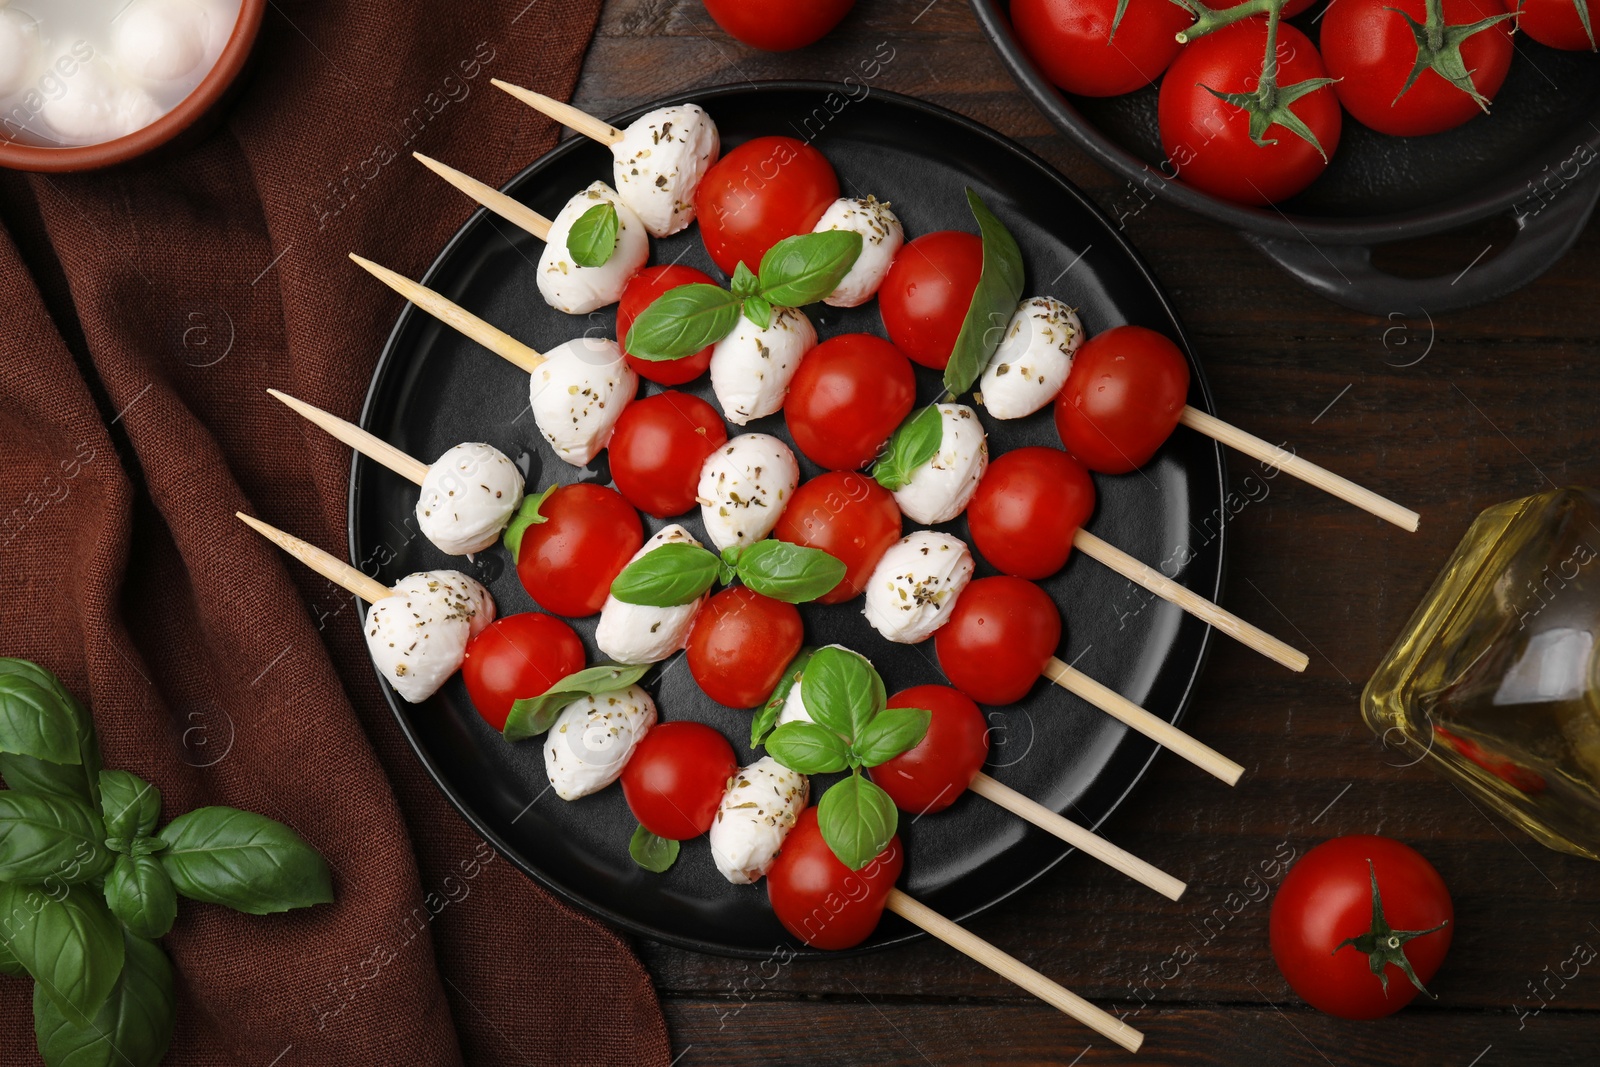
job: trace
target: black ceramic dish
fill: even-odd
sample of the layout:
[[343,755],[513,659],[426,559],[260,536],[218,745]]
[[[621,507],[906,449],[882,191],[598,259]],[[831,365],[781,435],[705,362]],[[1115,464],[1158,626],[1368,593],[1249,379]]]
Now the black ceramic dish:
[[[690,99],[705,105],[720,126],[725,146],[768,133],[808,135],[837,168],[844,189],[891,199],[912,235],[945,228],[974,229],[962,187],[974,186],[1020,239],[1032,291],[1053,293],[1077,306],[1090,332],[1131,320],[1183,339],[1172,310],[1145,267],[1084,197],[1038,160],[989,130],[929,105],[881,92],[850,102],[835,85],[783,83],[703,90],[648,107]],[[618,787],[570,804],[548,793],[538,741],[509,745],[474,712],[459,675],[424,705],[407,705],[384,687],[397,718],[426,767],[452,802],[499,850],[539,882],[604,919],[659,940],[715,953],[761,956],[791,942],[768,908],[764,886],[731,886],[716,872],[704,840],[687,843],[676,866],[664,876],[639,871],[626,852],[633,821]],[[532,467],[528,485],[608,479],[604,456],[582,471],[554,459],[528,414],[526,375],[408,305],[377,364],[362,424],[414,456],[432,458],[460,440],[487,440]],[[1062,607],[1067,626],[1061,655],[1163,718],[1176,721],[1187,704],[1208,647],[1209,629],[1163,601],[1144,595],[1092,560],[1076,560],[1044,585]],[[990,773],[1053,807],[1093,826],[1114,810],[1151,761],[1155,746],[1060,689],[1041,683],[1022,703],[988,711],[994,726]],[[1209,598],[1221,589],[1223,469],[1219,447],[1181,429],[1141,474],[1101,479],[1093,530],[1151,563],[1186,547],[1194,556],[1182,579]],[[970,794],[944,813],[902,823],[909,857],[901,887],[953,918],[968,915],[1004,898],[1061,860],[1067,847]],[[588,330],[612,336],[614,308],[580,320],[549,309],[534,286],[537,240],[480,211],[460,230],[427,273],[425,283],[535,347],[548,348]],[[359,456],[353,468],[350,525],[353,559],[377,562],[379,578],[390,582],[411,571],[463,565],[413,534],[416,487]],[[809,644],[843,643],[873,658],[891,691],[941,679],[930,647],[891,646],[868,627],[856,604],[803,608]],[[506,189],[549,217],[575,189],[612,174],[609,153],[574,137],[521,173]],[[702,720],[723,731],[747,763],[750,712],[726,709],[703,696],[678,655],[645,678],[665,718]],[[475,573],[489,585],[503,614],[534,609],[502,547],[480,555]],[[989,424],[991,449],[1058,443],[1047,411],[1025,421]],[[810,309],[822,336],[882,330],[875,304],[856,310]],[[654,262],[681,261],[712,271],[695,227],[654,245]],[[904,940],[912,928],[888,915],[868,947]],[[1204,378],[1195,366],[1190,403],[1210,410]],[[787,438],[781,413],[747,427]],[[939,394],[937,375],[918,371],[923,400]],[[574,622],[595,660],[593,618]],[[704,376],[688,390],[713,399]],[[681,521],[701,535],[696,513]],[[802,458],[804,478],[818,472]]]
[[[1168,178],[1156,123],[1156,87],[1105,100],[1067,95],[1055,88],[1028,57],[1008,19],[1009,0],[970,0],[979,24],[1020,86],[1049,119],[1097,161],[1128,181],[1128,192],[1113,213],[1135,212],[1154,195],[1231,227],[1298,280],[1330,300],[1370,314],[1436,312],[1480,304],[1510,292],[1544,273],[1572,246],[1600,199],[1600,181],[1590,172],[1600,160],[1600,56],[1550,49],[1518,34],[1513,65],[1491,111],[1453,130],[1429,137],[1399,138],[1377,134],[1345,115],[1341,142],[1327,171],[1306,191],[1276,207],[1244,208]],[[1372,264],[1374,246],[1454,230],[1497,216],[1509,216],[1517,227],[1511,242],[1460,274],[1460,264],[1434,278],[1397,278]],[[1293,21],[1316,40],[1319,5]]]

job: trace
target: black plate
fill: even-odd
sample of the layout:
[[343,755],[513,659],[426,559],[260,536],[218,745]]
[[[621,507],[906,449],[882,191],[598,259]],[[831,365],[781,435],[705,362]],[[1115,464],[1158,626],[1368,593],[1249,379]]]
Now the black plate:
[[[880,92],[851,101],[842,86],[787,83],[702,90],[640,109],[693,99],[713,114],[727,146],[763,133],[810,136],[836,167],[844,189],[891,199],[911,235],[947,228],[974,229],[962,187],[975,187],[1020,240],[1032,292],[1050,292],[1077,306],[1090,332],[1131,321],[1183,338],[1171,308],[1144,265],[1081,194],[1037,159],[991,131],[930,105]],[[717,873],[703,840],[687,844],[676,867],[660,877],[636,869],[625,847],[635,824],[617,787],[571,804],[548,794],[538,742],[509,745],[473,711],[459,675],[425,705],[407,705],[384,687],[393,710],[421,760],[456,807],[499,850],[546,887],[611,922],[656,939],[709,952],[757,957],[792,941],[774,919],[762,887],[728,885]],[[608,480],[604,456],[586,471],[554,459],[528,415],[526,375],[408,305],[377,364],[362,424],[414,456],[432,458],[462,440],[485,440],[532,465],[529,484]],[[1169,721],[1182,715],[1205,656],[1210,630],[1168,603],[1141,595],[1107,569],[1085,559],[1045,583],[1068,621],[1061,656]],[[1042,683],[1019,705],[988,710],[995,732],[989,769],[998,778],[1089,825],[1103,821],[1138,779],[1156,751],[1149,742],[1061,690]],[[1224,471],[1218,446],[1182,430],[1140,474],[1101,479],[1093,531],[1154,563],[1185,547],[1193,554],[1182,580],[1208,597],[1221,588]],[[968,915],[1005,898],[1059,861],[1070,850],[987,802],[969,794],[946,812],[903,827],[908,856],[902,887],[953,918]],[[538,241],[479,211],[453,238],[425,277],[426,284],[538,348],[548,348],[590,329],[612,336],[614,310],[574,319],[548,308],[534,286]],[[421,569],[460,566],[411,530],[416,487],[359,457],[352,477],[350,531],[353,559],[378,562],[386,582]],[[891,690],[942,680],[929,648],[889,645],[869,628],[854,605],[803,608],[809,644],[844,643],[872,657]],[[551,217],[573,191],[612,172],[606,149],[572,138],[511,181],[506,190]],[[678,655],[646,678],[664,718],[702,720],[722,730],[746,760],[750,712],[723,708],[701,694]],[[534,609],[502,548],[480,555],[476,573],[491,589],[503,614]],[[1058,442],[1047,411],[1028,420],[990,424],[992,449]],[[817,305],[812,316],[823,337],[854,331],[883,332],[875,305],[843,312]],[[714,272],[694,229],[654,244],[654,262],[681,261]],[[893,944],[914,931],[889,915],[868,946]],[[1195,366],[1190,403],[1210,409],[1205,381]],[[747,428],[788,438],[780,413]],[[934,372],[918,371],[923,400],[940,392]],[[594,618],[574,622],[594,659]],[[712,400],[705,377],[689,390]],[[699,537],[698,514],[682,520]],[[802,458],[804,478],[818,472]]]

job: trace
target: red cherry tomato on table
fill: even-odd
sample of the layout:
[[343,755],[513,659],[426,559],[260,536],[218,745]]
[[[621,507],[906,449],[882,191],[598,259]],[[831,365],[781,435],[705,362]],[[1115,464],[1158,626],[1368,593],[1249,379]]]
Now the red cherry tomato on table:
[[705,7],[716,23],[731,36],[745,44],[768,51],[789,51],[814,43],[836,26],[853,7],[855,0],[713,0],[705,0]]
[[[1600,34],[1600,0],[1505,0],[1505,10],[1518,13],[1515,26],[1534,40],[1549,47],[1568,51],[1596,50],[1596,40],[1590,33]],[[1589,30],[1585,29],[1578,10],[1578,3],[1584,4],[1588,17]]]
[[749,708],[765,702],[802,645],[804,628],[796,606],[758,594],[744,586],[724,589],[709,599],[696,616],[687,641],[687,663],[700,689],[717,702],[733,708]]
[[714,263],[729,276],[741,260],[754,272],[765,252],[783,238],[811,231],[829,205],[839,197],[839,185],[833,168],[816,148],[792,137],[766,136],[740,144],[710,168],[695,193],[695,205],[703,242]]
[[[1411,847],[1382,836],[1354,835],[1331,839],[1312,849],[1291,868],[1274,897],[1269,922],[1272,954],[1288,983],[1302,999],[1317,1009],[1347,1019],[1374,1019],[1393,1013],[1411,1001],[1418,991],[1398,964],[1401,953],[1423,985],[1434,977],[1450,946],[1453,933],[1453,906],[1447,889],[1434,867]],[[1374,928],[1373,879],[1375,873],[1385,926],[1403,935],[1382,969],[1388,986],[1372,970],[1367,946],[1342,945],[1347,939],[1362,937]]]
[[727,441],[726,425],[714,407],[697,397],[669,390],[630,403],[619,417],[609,443],[610,469],[617,488],[629,503],[658,518],[681,515],[695,507],[697,482],[706,458]]
[[981,704],[1008,705],[1022,698],[1033,686],[1060,643],[1062,625],[1059,611],[1048,595],[1034,583],[1007,575],[973,580],[960,595],[948,621],[934,634],[935,648],[941,669],[955,687]]
[[799,451],[828,470],[856,470],[872,462],[895,429],[910,412],[915,400],[915,377],[910,361],[891,344],[870,334],[844,334],[821,343],[806,353],[796,370],[784,405],[785,421]]
[[982,268],[982,241],[977,235],[960,231],[940,231],[923,235],[904,245],[892,263],[878,294],[880,312],[888,337],[901,352],[920,365],[942,370],[948,362],[978,284]]
[[739,765],[729,742],[716,730],[699,722],[675,721],[654,725],[640,741],[622,771],[621,782],[626,802],[638,822],[656,836],[673,840],[687,840],[709,831],[729,781]]
[[[691,284],[716,284],[710,276],[694,268],[675,264],[647,267],[635,274],[626,284],[618,305],[616,330],[618,343],[625,347],[628,333],[636,319],[658,298],[669,290]],[[703,374],[709,367],[714,345],[708,345],[698,352],[672,360],[654,361],[625,354],[626,363],[640,376],[662,385],[676,385],[688,383]]]
[[820,604],[838,604],[858,596],[884,553],[902,536],[902,515],[891,493],[873,479],[858,472],[828,472],[800,485],[779,520],[772,535],[779,540],[824,551],[847,564],[847,574],[833,590],[817,599]]
[[815,805],[802,812],[766,877],[769,901],[777,918],[792,935],[810,946],[827,950],[842,950],[859,944],[870,936],[880,920],[888,895],[904,868],[904,849],[898,836],[893,836],[887,848],[858,871],[852,871],[834,856],[821,834]]
[[518,575],[530,595],[547,611],[570,617],[590,616],[600,611],[614,578],[643,544],[643,529],[638,514],[616,491],[597,485],[584,483],[559,487],[542,503],[540,511],[547,521],[529,526],[522,539],[517,560]]
[[1002,573],[1028,579],[1042,579],[1061,569],[1071,553],[1074,535],[1095,509],[1095,489],[1087,471],[1075,459],[1055,448],[1032,446],[1007,451],[991,461],[966,511],[974,547]]
[[586,660],[582,641],[569,625],[552,616],[536,612],[522,612],[498,618],[468,643],[461,670],[473,706],[490,725],[503,730],[513,701],[540,695],[560,680],[583,669]]
[[953,804],[979,774],[988,754],[988,722],[971,698],[955,689],[939,685],[923,685],[897,693],[886,702],[889,708],[923,708],[931,713],[928,732],[915,747],[869,770],[869,777],[886,792],[902,811],[919,814],[941,811]]
[[1126,473],[1143,465],[1158,450],[1177,425],[1186,404],[1190,370],[1181,350],[1166,336],[1143,327],[1124,324],[1091,338],[1075,354],[1070,375],[1054,405],[1055,423],[1064,447],[1090,470],[1108,474]]
[[1052,82],[1069,93],[1100,98],[1132,92],[1156,80],[1182,48],[1175,36],[1194,22],[1193,15],[1169,0],[1129,0],[1113,37],[1112,28],[1119,0],[1011,0],[1011,18],[1026,51]]

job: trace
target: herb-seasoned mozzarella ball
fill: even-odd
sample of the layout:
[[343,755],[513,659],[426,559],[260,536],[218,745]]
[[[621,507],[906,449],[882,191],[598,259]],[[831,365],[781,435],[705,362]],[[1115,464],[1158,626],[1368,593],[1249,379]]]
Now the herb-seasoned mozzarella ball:
[[657,722],[656,706],[646,690],[636,686],[581,698],[564,707],[548,732],[543,745],[547,777],[558,796],[570,802],[592,794],[615,782],[643,736]]
[[702,108],[694,104],[683,104],[652,110],[630,125],[622,140],[613,145],[614,173],[618,191],[653,236],[664,237],[684,229],[695,219],[694,195],[698,185],[719,154],[720,142],[717,126]]
[[369,651],[379,671],[405,700],[414,703],[427,699],[461,666],[468,641],[495,619],[495,606],[486,588],[460,572],[443,570],[410,574],[394,586],[393,594],[374,603],[366,616],[365,633]]
[[594,459],[607,443],[618,417],[637,392],[638,378],[613,340],[582,336],[545,353],[545,361],[530,375],[530,404],[537,425],[560,459],[574,466],[584,466]]
[[733,884],[752,884],[767,873],[783,843],[808,801],[809,787],[805,776],[784,767],[771,757],[765,757],[737,771],[721,803],[709,833],[709,842],[716,867]]
[[877,292],[904,240],[903,227],[889,205],[869,195],[866,199],[840,198],[831,204],[814,228],[814,232],[834,230],[855,231],[863,236],[863,246],[860,255],[833,293],[825,298],[825,303],[839,307],[856,307],[870,300]]
[[971,500],[987,467],[988,457],[985,431],[972,408],[958,404],[941,404],[938,409],[941,417],[941,442],[935,455],[913,471],[908,482],[893,494],[904,515],[921,524],[934,524],[950,521],[960,514]]
[[420,489],[416,513],[420,531],[445,553],[460,555],[478,552],[492,546],[520,504],[525,485],[518,467],[499,450],[485,443],[463,443],[450,449],[430,466]]
[[818,342],[815,328],[802,311],[792,308],[775,308],[769,325],[764,329],[742,314],[730,335],[715,345],[710,364],[710,377],[713,389],[727,421],[742,426],[754,419],[775,413],[781,408],[795,372],[804,356]]
[[[649,256],[648,238],[643,224],[633,210],[605,182],[597,181],[570,199],[553,220],[537,269],[537,286],[548,304],[568,314],[585,314],[618,301],[628,280],[642,268]],[[596,267],[582,266],[574,260],[568,246],[569,235],[573,227],[586,212],[607,202],[616,209],[618,226],[615,246],[607,261]]]
[[[614,661],[625,664],[653,663],[664,659],[686,646],[689,630],[705,598],[700,598],[688,604],[666,607],[628,604],[608,594],[603,606],[594,639],[601,652]],[[665,544],[680,543],[698,546],[699,542],[681,525],[673,524],[664,528],[649,539],[631,559],[630,564]]]
[[62,142],[74,145],[98,144],[130,134],[156,121],[164,113],[150,93],[123,80],[107,61],[97,58],[77,63],[77,74],[63,79],[64,87],[59,96],[45,100],[40,114]]
[[799,469],[792,450],[780,440],[767,434],[751,433],[735,436],[705,459],[697,488],[697,497],[702,500],[701,513],[707,535],[718,551],[732,545],[747,546],[763,539],[771,532],[798,485]]
[[37,23],[30,15],[14,10],[0,10],[0,97],[20,90],[32,79],[36,71],[41,48]]
[[867,584],[864,613],[869,622],[882,636],[895,643],[913,644],[925,640],[947,620],[960,593],[972,576],[974,563],[965,543],[952,535],[930,531],[915,531],[888,549]]
[[1023,300],[1011,319],[1003,339],[982,374],[977,388],[987,412],[999,419],[1022,418],[1048,405],[1057,395],[1068,377],[1074,353],[1083,344],[1083,329],[1075,310],[1053,297],[1043,296]]

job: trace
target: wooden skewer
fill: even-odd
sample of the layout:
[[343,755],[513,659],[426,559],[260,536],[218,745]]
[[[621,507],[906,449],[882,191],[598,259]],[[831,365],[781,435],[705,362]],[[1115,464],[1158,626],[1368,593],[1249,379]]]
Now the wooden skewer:
[[412,152],[415,158],[480,205],[542,240],[548,240],[551,221],[514,198],[462,172],[418,152]]
[[1074,547],[1139,585],[1165,599],[1265,656],[1295,671],[1304,671],[1310,662],[1307,655],[1219,606],[1100,538],[1080,528],[1074,535]]
[[1112,690],[1071,667],[1056,657],[1051,657],[1043,671],[1044,676],[1056,684],[1079,696],[1103,711],[1230,785],[1236,784],[1243,772],[1243,767],[1200,742],[1171,724],[1159,718]]
[[1417,531],[1420,519],[1417,513],[1288,451],[1190,406],[1186,406],[1180,418],[1182,424],[1240,451],[1263,463],[1289,474],[1411,532]]
[[1185,883],[1115,845],[984,773],[979,773],[969,787],[974,792],[1172,900],[1178,900],[1187,888]]
[[491,79],[492,84],[572,130],[608,146],[621,141],[625,135],[621,130],[576,108],[547,96],[498,79]]
[[1144,1035],[1095,1005],[1073,993],[898,889],[891,889],[886,900],[887,909],[901,917],[1131,1052],[1137,1052],[1143,1043]]
[[369,603],[375,603],[391,595],[392,591],[379,582],[347,563],[303,540],[241,512],[236,512],[237,517],[322,576]]
[[430,465],[417,460],[365,430],[330,413],[270,387],[268,393],[356,451],[420,486],[427,474]]
[[349,253],[351,259],[412,303],[527,372],[532,373],[546,360],[543,355],[425,286],[354,253]]

